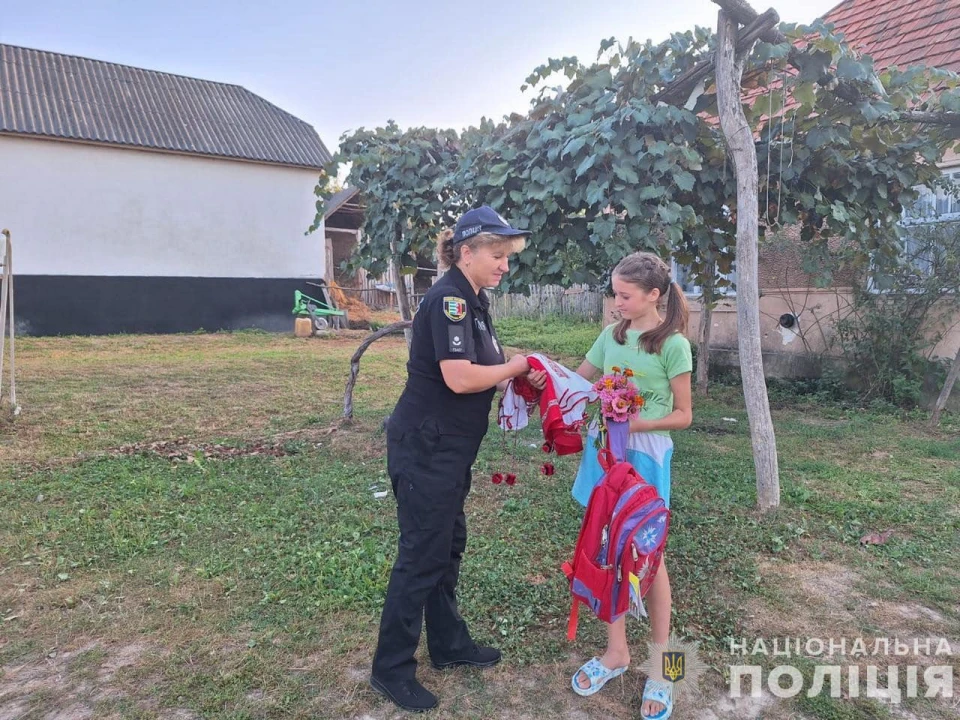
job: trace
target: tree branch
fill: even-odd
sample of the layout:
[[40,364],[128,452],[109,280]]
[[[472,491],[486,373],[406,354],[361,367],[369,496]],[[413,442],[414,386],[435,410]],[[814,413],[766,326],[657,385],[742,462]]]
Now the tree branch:
[[[762,17],[772,12],[776,17],[774,25],[779,24],[779,15],[771,7],[763,15],[759,15],[745,0],[711,0],[724,10],[740,24],[748,27]],[[787,42],[787,38],[776,27],[772,26],[759,33],[759,39],[767,43],[776,44]]]
[[942,125],[960,127],[960,113],[954,112],[944,112],[936,113],[917,111],[905,111],[901,113],[901,120],[909,122]]
[[[667,101],[669,97],[681,95],[681,90],[690,90],[711,74],[715,66],[715,59],[712,57],[702,61],[682,74],[663,90],[651,97],[652,102]],[[737,57],[749,53],[754,43],[768,30],[780,21],[778,13],[772,8],[762,14],[739,34],[736,49]],[[684,96],[676,98],[686,100]]]
[[349,423],[353,416],[353,390],[360,370],[360,358],[372,343],[387,335],[404,331],[412,326],[412,320],[403,320],[381,328],[369,335],[360,345],[351,358],[351,371],[345,388],[344,407],[342,422]]

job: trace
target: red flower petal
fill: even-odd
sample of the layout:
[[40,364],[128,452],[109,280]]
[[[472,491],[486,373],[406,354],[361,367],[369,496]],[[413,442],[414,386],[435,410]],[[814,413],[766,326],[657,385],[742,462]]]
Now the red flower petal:
[[513,473],[509,473],[508,475],[507,473],[505,480],[506,484],[511,485],[511,486],[515,484],[516,480],[516,475]]
[[503,482],[503,477],[502,473],[497,472],[492,475],[491,479],[494,484],[499,484]]
[[541,471],[543,475],[549,476],[553,475],[555,471],[554,464],[547,462],[542,464]]
[[542,451],[546,453],[550,453],[552,450],[552,444],[549,442],[545,442],[542,446]]

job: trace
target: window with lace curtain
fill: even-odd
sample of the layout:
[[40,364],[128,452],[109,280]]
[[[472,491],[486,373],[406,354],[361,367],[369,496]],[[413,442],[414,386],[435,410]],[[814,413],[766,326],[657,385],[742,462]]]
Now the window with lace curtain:
[[921,188],[919,196],[912,206],[904,210],[904,223],[906,224],[960,219],[960,168],[943,169],[944,184],[934,188]]
[[[943,182],[934,187],[918,188],[919,196],[912,205],[904,208],[900,228],[901,251],[897,260],[899,265],[895,272],[900,279],[900,283],[910,285],[909,278],[912,277],[916,292],[921,292],[927,280],[943,273],[945,268],[953,267],[950,259],[955,250],[960,224],[960,167],[943,168]],[[872,273],[868,279],[868,289],[873,292],[886,292],[885,283]],[[950,286],[949,278],[946,285]]]
[[920,275],[927,276],[934,271],[935,260],[931,254],[937,250],[930,247],[930,229],[932,225],[960,221],[960,167],[943,169],[944,183],[934,188],[921,187],[919,198],[909,207],[904,209],[901,236],[903,243],[902,259],[915,267]]

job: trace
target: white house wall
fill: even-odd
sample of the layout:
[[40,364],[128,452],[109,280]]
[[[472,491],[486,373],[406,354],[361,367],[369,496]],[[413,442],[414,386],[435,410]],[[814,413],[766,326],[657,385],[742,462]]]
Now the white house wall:
[[[14,234],[19,323],[26,332],[148,332],[252,326],[280,329],[290,326],[294,289],[310,290],[302,281],[325,276],[324,231],[304,235],[314,216],[316,170],[12,136],[0,136],[0,224]],[[84,302],[84,312],[65,323],[62,302],[75,303]],[[129,313],[117,310],[119,302],[129,306]],[[56,311],[52,299],[61,301]]]

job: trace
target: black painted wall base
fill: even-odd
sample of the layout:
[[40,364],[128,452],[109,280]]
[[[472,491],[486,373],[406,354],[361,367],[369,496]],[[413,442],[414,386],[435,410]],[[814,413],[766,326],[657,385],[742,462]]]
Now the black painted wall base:
[[320,290],[300,279],[158,277],[64,276],[14,275],[17,332],[26,335],[90,335],[128,333],[168,333],[258,328],[269,331],[292,332],[294,291],[298,289],[315,298]]

